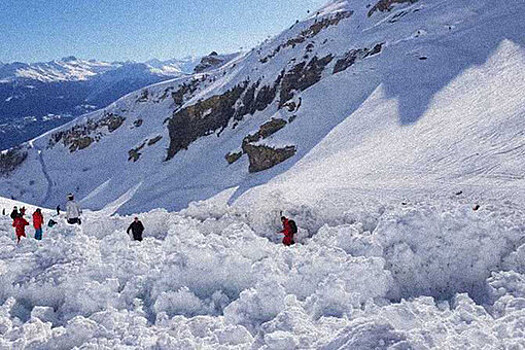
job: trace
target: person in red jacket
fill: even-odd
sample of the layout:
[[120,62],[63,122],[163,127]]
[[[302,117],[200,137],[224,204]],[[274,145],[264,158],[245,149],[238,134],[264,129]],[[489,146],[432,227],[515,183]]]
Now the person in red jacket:
[[281,220],[283,226],[283,230],[279,232],[285,235],[282,241],[284,245],[289,246],[294,244],[295,243],[293,237],[295,232],[294,231],[289,219],[282,215]]
[[44,219],[40,208],[38,208],[33,214],[32,219],[33,217],[33,225],[35,229],[35,239],[37,240],[41,240],[42,238],[42,226]]
[[25,226],[29,225],[29,224],[21,214],[14,219],[12,226],[15,227],[16,234],[17,238],[17,244],[21,243],[20,242],[21,237],[26,237],[25,230]]

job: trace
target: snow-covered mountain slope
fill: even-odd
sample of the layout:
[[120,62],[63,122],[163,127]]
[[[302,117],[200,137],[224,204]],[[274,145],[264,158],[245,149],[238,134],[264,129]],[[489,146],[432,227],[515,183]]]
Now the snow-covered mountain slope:
[[357,188],[381,192],[395,187],[401,198],[403,189],[436,190],[466,188],[473,194],[477,187],[519,193],[523,188],[523,136],[520,128],[525,112],[524,1],[398,1],[382,0],[369,6],[369,1],[336,1],[245,55],[215,70],[156,84],[128,95],[102,110],[91,113],[3,155],[0,164],[3,172],[0,193],[5,196],[50,206],[62,203],[66,192],[76,192],[85,207],[100,209],[110,204],[123,214],[157,208],[180,209],[193,200],[204,199],[229,189],[235,189],[229,201],[242,200],[247,204],[278,193],[290,202],[311,204],[328,197],[335,203]]
[[[329,211],[330,200],[307,210],[292,213],[300,226],[296,240],[301,243],[288,248],[278,242],[278,212],[269,212],[250,206],[227,207],[221,198],[192,204],[182,212],[171,214],[161,208],[139,216],[146,228],[143,242],[131,242],[126,230],[133,217],[109,216],[104,212],[84,214],[82,228],[69,225],[49,211],[44,212],[45,220],[53,219],[59,223],[51,228],[45,227],[43,241],[34,241],[32,228],[27,228],[28,238],[16,245],[10,218],[0,215],[0,345],[4,349],[70,349],[74,348],[119,349],[262,349],[266,350],[427,349],[521,349],[525,347],[523,324],[525,320],[525,245],[523,241],[525,214],[521,205],[498,201],[474,211],[460,196],[452,199],[402,205],[398,202],[347,200],[345,215],[332,218],[318,214]],[[12,208],[13,201],[0,199],[0,207]]]
[[[80,115],[106,106],[126,94],[151,84],[193,73],[195,67],[202,67],[201,62],[204,58],[194,58],[190,57],[180,60],[175,59],[166,61],[151,60],[144,63],[128,62],[104,62],[93,60],[83,60],[72,57],[67,57],[57,61],[29,64],[22,63],[0,64],[0,149],[5,149],[19,144],[67,122]],[[236,55],[221,55],[221,60],[214,62],[218,67]]]

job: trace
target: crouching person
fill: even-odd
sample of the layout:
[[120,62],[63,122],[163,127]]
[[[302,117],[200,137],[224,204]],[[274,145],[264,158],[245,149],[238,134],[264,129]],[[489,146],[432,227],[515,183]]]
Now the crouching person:
[[128,228],[127,231],[128,235],[131,231],[133,238],[133,240],[138,241],[142,241],[142,236],[144,229],[144,227],[142,223],[137,216],[136,218],[135,216],[134,220]]

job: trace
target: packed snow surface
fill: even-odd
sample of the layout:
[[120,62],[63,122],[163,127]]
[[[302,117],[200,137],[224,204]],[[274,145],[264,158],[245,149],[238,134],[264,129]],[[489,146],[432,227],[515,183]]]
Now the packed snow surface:
[[[347,200],[344,212],[339,212],[328,204],[294,205],[280,199],[278,192],[255,207],[228,206],[220,197],[192,204],[184,211],[171,213],[160,209],[139,215],[146,228],[144,241],[132,242],[125,231],[133,217],[109,216],[100,212],[87,212],[82,227],[68,225],[51,211],[45,211],[46,220],[52,218],[60,224],[44,230],[44,239],[39,242],[32,238],[33,229],[28,229],[29,237],[16,246],[10,218],[0,217],[0,349],[69,349],[75,347],[95,349],[474,349],[522,349],[525,345],[525,268],[524,211],[510,201],[484,203],[475,211],[470,200],[454,193],[447,199],[427,198],[408,203],[391,200]],[[279,243],[278,210],[284,206],[300,227],[296,246],[286,247]],[[1,200],[2,207],[12,208],[12,201]]]

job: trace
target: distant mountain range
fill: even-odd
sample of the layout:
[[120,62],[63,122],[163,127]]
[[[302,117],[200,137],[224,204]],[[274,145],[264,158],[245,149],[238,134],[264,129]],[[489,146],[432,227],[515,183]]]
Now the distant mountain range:
[[226,59],[230,59],[236,55],[217,55],[215,52],[203,58],[190,57],[163,61],[155,59],[143,63],[133,62],[109,62],[78,59],[72,56],[49,62],[35,63],[0,63],[0,150],[8,148],[22,143],[87,112],[102,108],[121,97],[142,87],[162,81],[191,74],[199,66],[199,72],[220,66]]

